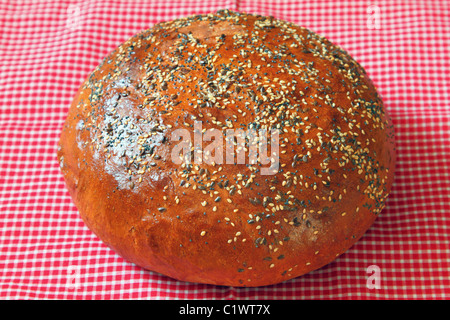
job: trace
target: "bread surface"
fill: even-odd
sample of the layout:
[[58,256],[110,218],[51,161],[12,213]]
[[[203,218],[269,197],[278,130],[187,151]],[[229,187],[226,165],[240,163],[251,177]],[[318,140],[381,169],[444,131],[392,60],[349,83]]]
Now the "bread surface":
[[[395,161],[394,130],[378,93],[362,67],[341,48],[306,28],[273,18],[224,10],[212,14],[198,15],[159,24],[132,37],[107,56],[80,88],[69,110],[58,147],[58,160],[70,194],[86,225],[102,240],[125,259],[142,267],[183,281],[234,286],[260,286],[278,283],[304,274],[330,263],[347,250],[367,231],[383,208],[392,185]],[[277,129],[279,133],[278,173],[262,174],[263,163],[215,162],[176,162],[172,150],[181,143],[172,138],[175,130],[184,129],[193,135],[196,122],[201,124],[202,131],[234,129]]]

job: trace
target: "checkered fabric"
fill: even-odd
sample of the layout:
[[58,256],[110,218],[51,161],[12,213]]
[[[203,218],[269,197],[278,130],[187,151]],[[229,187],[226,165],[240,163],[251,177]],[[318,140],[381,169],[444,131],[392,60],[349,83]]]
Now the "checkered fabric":
[[[0,299],[446,299],[450,297],[450,3],[446,1],[312,1],[266,0],[210,1],[200,0],[178,1],[171,0],[123,1],[89,0],[76,1],[44,0],[33,1],[1,0],[0,5]],[[56,145],[69,106],[78,87],[106,54],[134,34],[158,22],[194,14],[209,13],[223,8],[277,17],[302,25],[328,38],[345,49],[362,64],[378,88],[395,125],[398,155],[395,183],[386,208],[363,238],[346,253],[330,264],[309,274],[277,285],[258,288],[234,288],[181,282],[140,268],[124,260],[106,246],[84,225],[66,189],[56,158]],[[378,266],[379,289],[371,287],[371,266]]]

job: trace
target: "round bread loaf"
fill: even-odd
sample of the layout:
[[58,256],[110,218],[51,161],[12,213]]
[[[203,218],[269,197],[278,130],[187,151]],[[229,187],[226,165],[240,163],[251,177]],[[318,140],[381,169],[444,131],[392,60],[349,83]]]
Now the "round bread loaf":
[[[213,14],[193,16],[159,24],[132,37],[107,56],[80,88],[69,111],[59,143],[58,158],[69,192],[85,223],[98,237],[124,258],[142,267],[183,281],[234,286],[260,286],[278,283],[304,274],[330,263],[347,250],[367,231],[383,208],[392,185],[395,161],[394,130],[375,87],[361,66],[343,50],[326,39],[305,28],[274,18],[222,10]],[[226,135],[227,131],[248,134],[244,139]],[[249,139],[249,132],[256,132],[259,138]],[[252,159],[251,150],[260,153]]]

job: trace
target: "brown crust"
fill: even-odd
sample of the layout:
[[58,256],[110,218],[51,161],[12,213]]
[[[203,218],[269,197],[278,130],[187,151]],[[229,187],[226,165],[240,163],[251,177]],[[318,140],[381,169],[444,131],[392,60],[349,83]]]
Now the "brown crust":
[[[103,241],[126,259],[145,268],[185,281],[234,286],[259,286],[273,284],[302,275],[329,263],[352,246],[369,228],[384,205],[392,184],[395,159],[393,128],[376,89],[360,65],[343,50],[309,30],[274,18],[224,11],[213,14],[189,17],[159,24],[131,38],[109,55],[84,83],[75,97],[62,132],[58,152],[61,169],[73,200],[87,226]],[[175,129],[185,128],[191,132],[195,120],[202,120],[203,129],[249,128],[253,125],[280,128],[280,170],[276,175],[258,175],[258,166],[202,163],[188,166],[171,162],[171,151],[176,143],[170,136]]]

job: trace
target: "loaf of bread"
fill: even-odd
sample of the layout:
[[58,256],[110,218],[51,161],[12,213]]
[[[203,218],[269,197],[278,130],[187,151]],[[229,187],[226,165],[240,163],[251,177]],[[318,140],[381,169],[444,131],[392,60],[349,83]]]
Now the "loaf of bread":
[[362,67],[342,49],[308,29],[275,18],[222,10],[212,14],[192,16],[161,23],[132,37],[107,56],[80,88],[71,106],[61,134],[57,156],[68,190],[84,222],[106,244],[125,259],[141,267],[183,281],[232,286],[261,286],[275,284],[302,275],[332,262],[360,239],[383,209],[392,185],[395,161],[394,132],[391,121],[373,84]]

